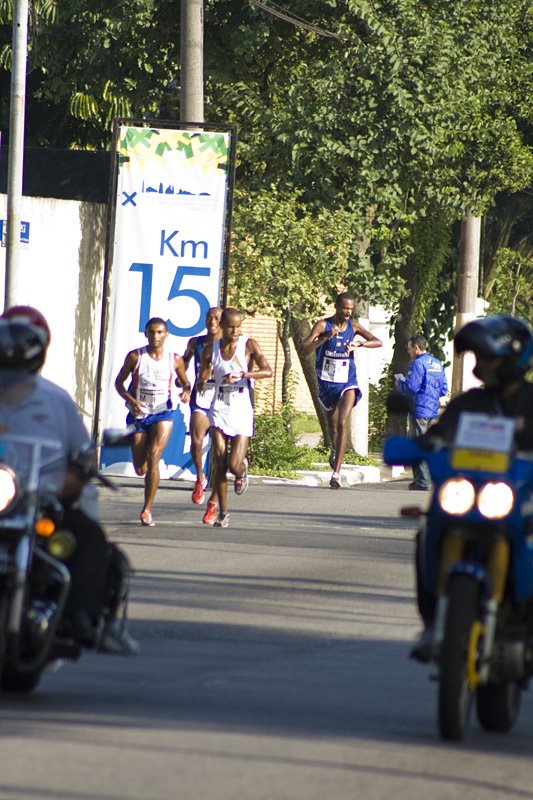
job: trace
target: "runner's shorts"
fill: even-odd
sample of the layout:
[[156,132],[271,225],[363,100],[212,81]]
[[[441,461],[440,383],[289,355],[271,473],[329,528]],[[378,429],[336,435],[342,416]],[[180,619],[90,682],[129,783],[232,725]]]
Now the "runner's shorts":
[[319,380],[319,401],[325,410],[330,411],[334,410],[337,406],[341,398],[348,390],[355,390],[354,404],[355,406],[362,396],[361,392],[356,383],[349,383],[345,384]]
[[133,424],[138,432],[146,432],[155,424],[162,421],[174,421],[174,411],[170,409],[156,414],[149,414],[141,418],[135,418],[131,412],[126,416],[126,424],[131,425]]

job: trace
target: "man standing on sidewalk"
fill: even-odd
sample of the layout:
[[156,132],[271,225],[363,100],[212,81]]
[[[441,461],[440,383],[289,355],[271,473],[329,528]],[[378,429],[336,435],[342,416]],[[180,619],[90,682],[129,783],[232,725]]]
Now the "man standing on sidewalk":
[[[126,402],[129,412],[126,419],[127,425],[132,424],[136,427],[131,446],[132,459],[136,474],[144,476],[144,504],[140,516],[141,525],[155,526],[151,511],[160,480],[159,463],[172,431],[174,415],[172,395],[172,383],[182,388],[181,400],[188,403],[191,389],[185,370],[183,359],[167,348],[168,329],[165,321],[157,316],[146,322],[145,333],[148,342],[147,346],[130,351],[126,356],[124,363],[115,380],[115,389]],[[129,379],[128,390],[123,384]]]
[[190,428],[191,444],[190,449],[192,461],[195,467],[197,477],[194,489],[192,493],[192,503],[201,504],[206,500],[204,491],[208,482],[203,470],[203,443],[210,426],[208,413],[214,397],[215,389],[215,383],[213,379],[208,379],[202,392],[198,390],[197,383],[201,365],[201,354],[205,345],[220,339],[222,335],[220,323],[223,308],[217,307],[211,307],[207,313],[205,321],[207,334],[191,338],[188,343],[183,358],[186,370],[194,357],[195,382],[190,399]]
[[[426,433],[431,424],[435,422],[438,416],[440,398],[447,394],[448,388],[446,376],[441,362],[436,358],[427,352],[428,342],[422,334],[416,334],[409,339],[407,349],[412,360],[405,378],[401,375],[396,376],[396,386],[399,391],[411,397],[413,401],[413,411],[409,415],[409,434],[413,439]],[[420,462],[413,466],[413,481],[409,485],[409,489],[413,490],[428,491],[431,485],[431,481],[426,462]]]
[[[254,413],[252,391],[252,380],[272,377],[272,370],[258,344],[254,339],[241,335],[243,316],[237,308],[229,307],[222,312],[221,321],[222,338],[204,346],[201,356],[201,369],[197,386],[199,391],[203,390],[210,377],[216,382],[216,392],[209,414],[211,425],[212,453],[215,459],[214,486],[203,519],[204,524],[213,524],[218,527],[227,527],[229,523],[227,500],[227,469],[235,476],[234,490],[237,495],[242,495],[248,486],[247,455],[249,440],[253,435],[254,423]],[[216,515],[216,504],[220,505],[220,512]]]

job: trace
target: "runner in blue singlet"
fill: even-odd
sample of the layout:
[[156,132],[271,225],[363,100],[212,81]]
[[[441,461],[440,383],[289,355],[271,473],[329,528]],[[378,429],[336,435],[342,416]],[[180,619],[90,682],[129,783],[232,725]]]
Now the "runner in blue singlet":
[[358,386],[354,352],[355,347],[380,347],[382,342],[358,322],[351,319],[355,308],[355,297],[349,292],[343,292],[337,296],[335,303],[335,314],[331,317],[319,320],[313,327],[310,334],[301,345],[300,352],[305,355],[316,351],[316,366],[319,389],[319,400],[327,413],[333,449],[330,458],[330,464],[333,470],[329,487],[336,489],[341,487],[340,471],[346,447],[348,418],[353,408],[361,397],[361,392]]

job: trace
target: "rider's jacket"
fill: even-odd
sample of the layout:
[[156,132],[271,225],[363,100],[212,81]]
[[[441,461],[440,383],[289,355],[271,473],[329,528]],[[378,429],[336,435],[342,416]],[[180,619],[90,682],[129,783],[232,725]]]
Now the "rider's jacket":
[[476,388],[458,396],[451,401],[439,419],[424,436],[419,439],[421,444],[425,440],[429,443],[435,439],[441,439],[451,443],[454,438],[460,414],[464,412],[474,412],[492,415],[499,415],[516,419],[515,442],[518,450],[525,451],[533,450],[533,384],[522,381],[512,393],[507,396],[498,391],[485,388]]

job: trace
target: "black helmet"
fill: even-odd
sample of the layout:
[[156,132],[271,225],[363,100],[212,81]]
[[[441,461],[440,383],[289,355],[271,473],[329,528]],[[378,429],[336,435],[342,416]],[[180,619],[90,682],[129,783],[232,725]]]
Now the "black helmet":
[[502,366],[499,371],[499,376],[502,383],[507,383],[523,376],[533,364],[533,333],[527,324],[521,320],[509,315],[495,315],[474,320],[468,323],[458,331],[454,338],[455,350],[459,354],[469,351],[482,358],[504,358]]
[[43,364],[45,359],[47,346],[46,338],[42,332],[34,326],[21,322],[0,318],[0,370],[33,373],[37,372]]

